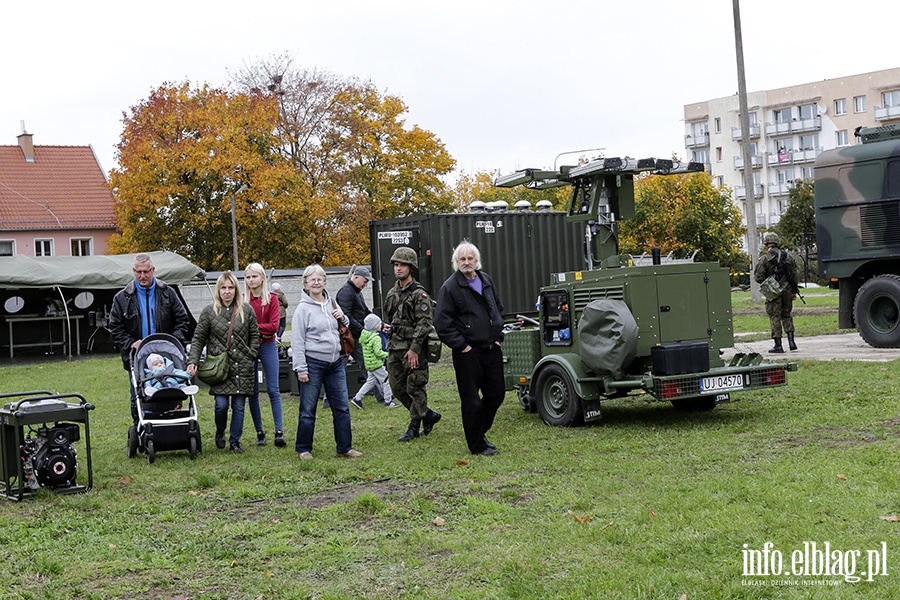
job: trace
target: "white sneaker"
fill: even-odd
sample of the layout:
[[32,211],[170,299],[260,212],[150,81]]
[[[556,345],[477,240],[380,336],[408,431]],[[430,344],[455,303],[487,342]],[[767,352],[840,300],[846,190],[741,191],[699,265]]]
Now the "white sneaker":
[[188,385],[181,389],[183,390],[185,394],[189,395],[193,395],[198,393],[199,391],[199,386],[195,385]]
[[157,388],[151,386],[147,386],[144,390],[145,394],[148,398],[155,394],[157,390]]

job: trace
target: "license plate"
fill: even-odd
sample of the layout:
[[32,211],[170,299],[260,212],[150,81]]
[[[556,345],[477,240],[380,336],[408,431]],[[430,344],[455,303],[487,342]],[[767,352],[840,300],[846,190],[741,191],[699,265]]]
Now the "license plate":
[[730,375],[722,375],[702,378],[700,382],[700,394],[709,394],[743,389],[744,386],[742,374],[732,374]]

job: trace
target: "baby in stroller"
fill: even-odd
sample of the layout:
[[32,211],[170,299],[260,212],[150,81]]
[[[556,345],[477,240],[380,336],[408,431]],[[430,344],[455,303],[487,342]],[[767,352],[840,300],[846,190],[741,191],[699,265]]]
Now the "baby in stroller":
[[183,369],[186,353],[179,340],[170,334],[155,333],[144,338],[130,356],[132,386],[135,392],[138,422],[128,429],[128,456],[133,459],[139,451],[145,453],[149,463],[154,463],[157,451],[187,449],[191,459],[195,458],[201,450],[201,439],[197,409],[194,396],[199,390],[198,385],[193,385],[191,376]]
[[169,387],[182,389],[186,395],[196,394],[199,390],[198,386],[190,384],[192,378],[186,371],[176,368],[172,360],[154,352],[147,357],[144,372],[146,379],[146,386],[144,390],[146,396],[151,397],[157,390]]

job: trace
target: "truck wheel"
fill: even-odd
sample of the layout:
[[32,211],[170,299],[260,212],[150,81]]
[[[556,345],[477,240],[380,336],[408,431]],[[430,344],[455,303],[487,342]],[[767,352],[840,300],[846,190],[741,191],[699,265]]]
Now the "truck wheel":
[[549,364],[538,375],[535,384],[535,399],[539,413],[546,424],[557,426],[572,426],[580,424],[583,420],[583,416],[581,399],[576,393],[571,379],[565,369],[556,364]]
[[872,347],[887,348],[900,347],[900,276],[889,274],[872,278],[863,284],[856,296],[854,303],[853,314],[857,328],[862,338]]

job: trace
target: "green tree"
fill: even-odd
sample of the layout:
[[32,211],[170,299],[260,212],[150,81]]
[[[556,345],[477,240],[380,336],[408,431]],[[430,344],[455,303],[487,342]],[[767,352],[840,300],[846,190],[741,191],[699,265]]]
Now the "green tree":
[[688,256],[696,250],[696,261],[718,261],[724,266],[732,267],[747,259],[740,250],[740,240],[744,232],[739,209],[732,203],[730,189],[715,187],[708,173],[694,173],[678,175],[640,175],[635,180],[636,215],[633,219],[620,223],[619,247],[622,253],[641,254],[659,246],[664,254],[672,252],[679,257]]
[[309,207],[297,205],[293,200],[304,187],[289,163],[280,158],[273,133],[278,120],[278,106],[272,98],[259,93],[235,94],[207,86],[193,87],[187,82],[177,85],[163,84],[123,117],[124,130],[116,151],[119,167],[111,172],[110,184],[114,192],[119,233],[109,241],[113,253],[164,249],[178,252],[208,271],[233,268],[231,216],[232,196],[236,202],[235,212],[242,257],[268,256],[286,262],[306,248],[297,240],[271,235],[272,231],[286,232],[309,226]]
[[788,206],[775,229],[779,236],[783,248],[803,250],[801,246],[804,233],[811,234],[806,236],[808,246],[814,244],[816,227],[814,204],[814,197],[815,185],[813,179],[798,180],[788,191]]

